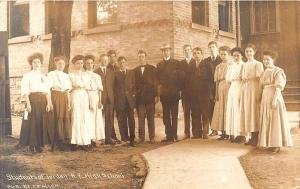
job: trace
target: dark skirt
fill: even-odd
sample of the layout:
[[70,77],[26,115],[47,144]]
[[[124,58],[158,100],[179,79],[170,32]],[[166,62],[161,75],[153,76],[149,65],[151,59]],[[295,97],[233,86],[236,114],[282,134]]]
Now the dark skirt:
[[56,143],[58,141],[64,143],[70,143],[72,134],[71,120],[70,111],[68,111],[68,98],[67,93],[63,92],[56,91],[51,91],[51,95],[53,106],[54,120],[55,138]]
[[50,112],[46,112],[46,108],[47,104],[46,95],[42,93],[30,93],[29,98],[31,106],[31,111],[28,115],[28,120],[24,120],[24,118],[23,118],[20,135],[20,145],[25,146],[32,146],[41,147],[47,144],[50,144],[53,139],[53,133],[54,133],[52,121],[53,119],[53,114]]

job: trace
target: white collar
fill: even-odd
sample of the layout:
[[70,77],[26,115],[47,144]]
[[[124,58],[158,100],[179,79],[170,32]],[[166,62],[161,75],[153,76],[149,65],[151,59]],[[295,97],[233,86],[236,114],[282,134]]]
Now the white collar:
[[166,61],[170,60],[170,57],[168,57],[163,59]]

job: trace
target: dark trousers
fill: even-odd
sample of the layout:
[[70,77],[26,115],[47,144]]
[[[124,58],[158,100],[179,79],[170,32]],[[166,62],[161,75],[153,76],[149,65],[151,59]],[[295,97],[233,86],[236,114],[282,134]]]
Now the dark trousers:
[[[125,106],[121,108],[117,108],[116,110],[118,122],[121,138],[122,141],[127,141],[130,139],[130,141],[133,141],[135,137],[135,126],[134,113],[134,109],[130,107],[130,106],[127,100],[126,101]],[[128,135],[128,128],[129,130],[130,137]]]
[[139,139],[142,141],[146,140],[145,139],[145,120],[147,116],[148,129],[149,135],[149,139],[152,140],[154,139],[155,135],[155,126],[154,119],[155,107],[155,103],[152,103],[148,104],[138,104],[137,107],[138,116],[139,132]]
[[[182,99],[182,104],[184,115],[184,125],[185,127],[184,132],[186,136],[190,136],[190,122],[191,118],[190,120],[191,116],[191,105],[190,100],[186,99]],[[193,134],[194,136],[194,133]]]
[[111,138],[115,140],[117,140],[116,131],[115,132],[114,121],[115,114],[115,110],[113,107],[112,118],[113,116],[112,127]]
[[209,131],[209,117],[210,103],[207,99],[207,101],[203,100],[199,101],[200,100],[193,100],[191,104],[192,118],[192,131],[194,136],[196,137],[200,137],[207,136]]
[[114,119],[113,114],[114,108],[113,110],[113,105],[109,103],[105,103],[107,104],[104,104],[103,115],[104,113],[105,123],[105,141],[107,142],[111,142],[112,140],[112,130]]
[[176,139],[177,141],[177,136],[178,118],[178,107],[179,101],[174,101],[172,102],[162,102],[163,114],[163,122],[165,126],[165,130],[166,138],[172,140],[172,139]]
[[214,110],[215,102],[214,100],[210,100],[209,107],[209,119],[211,125]]

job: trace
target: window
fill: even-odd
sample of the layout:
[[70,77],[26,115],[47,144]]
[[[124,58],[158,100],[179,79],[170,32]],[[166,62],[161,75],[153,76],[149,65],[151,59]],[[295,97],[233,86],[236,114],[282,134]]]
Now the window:
[[252,12],[253,14],[252,19],[253,17],[253,32],[256,33],[276,32],[276,6],[275,1],[254,1],[252,6],[253,10]]
[[192,1],[192,22],[198,24],[206,26],[209,26],[208,15],[209,15],[208,6],[208,1]]
[[219,1],[218,4],[219,23],[219,29],[223,31],[230,32],[232,32],[232,18],[231,1]]
[[55,11],[53,11],[54,3],[56,2],[52,1],[45,1],[45,34],[49,34],[52,33],[53,29],[53,24],[50,13]]
[[21,36],[29,35],[29,4],[28,2],[14,1],[10,1],[8,5],[9,11],[8,10],[9,16],[9,38],[11,38]]
[[89,27],[94,27],[98,25],[115,23],[117,20],[117,4],[116,0],[98,0],[96,1],[89,1],[88,7],[89,21]]

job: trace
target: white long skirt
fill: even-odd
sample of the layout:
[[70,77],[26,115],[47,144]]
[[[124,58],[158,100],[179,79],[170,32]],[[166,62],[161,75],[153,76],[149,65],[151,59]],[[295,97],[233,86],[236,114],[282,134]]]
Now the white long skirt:
[[254,132],[258,132],[259,130],[259,108],[260,102],[258,101],[259,91],[259,80],[255,79],[251,80],[250,80],[244,84],[243,84],[242,88],[241,97],[241,132],[246,133]]
[[91,110],[89,110],[89,115],[91,123],[90,128],[90,135],[92,140],[100,140],[105,139],[105,132],[104,123],[102,115],[102,109],[98,108],[99,98],[98,91],[90,91],[88,92],[89,94],[90,100],[93,107],[93,111]]
[[71,144],[83,145],[87,145],[91,144],[90,127],[90,122],[89,105],[88,94],[86,90],[83,90],[80,89],[72,91],[71,96],[72,117],[71,121],[72,129],[72,135]]
[[259,133],[258,146],[263,147],[282,147],[284,146],[289,147],[293,145],[292,139],[290,131],[290,127],[287,114],[286,109],[283,98],[281,94],[278,97],[278,103],[275,109],[272,108],[272,104],[273,98],[275,91],[275,87],[268,87],[263,90],[262,100],[260,108],[260,128]]
[[235,80],[233,81],[232,81],[229,89],[227,102],[226,111],[226,119],[225,130],[227,135],[231,135],[236,136],[240,135],[241,126],[240,117],[240,113],[241,109],[240,105],[241,91],[242,84],[240,80]]

